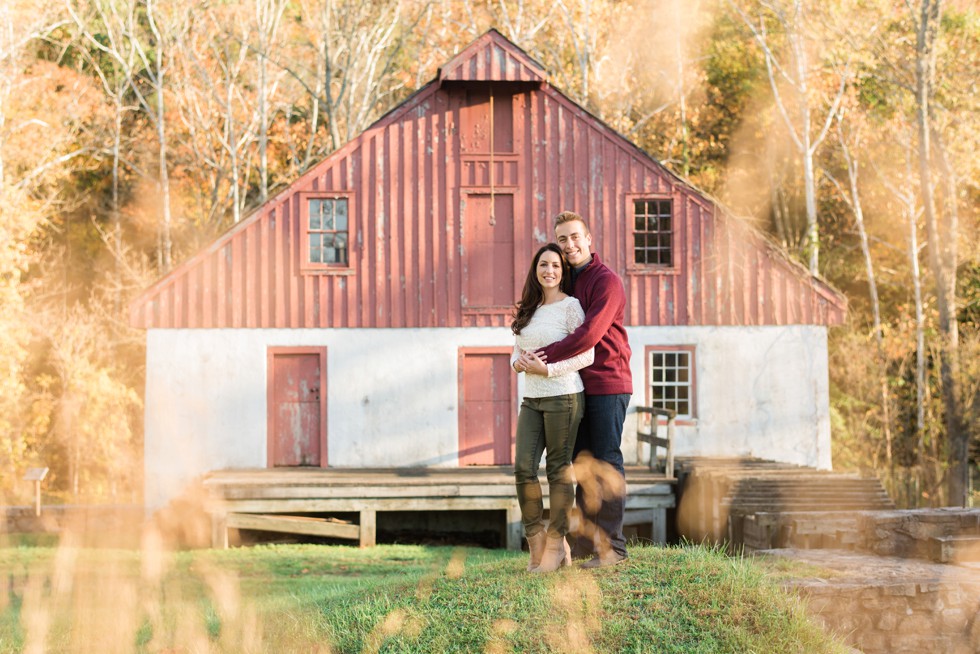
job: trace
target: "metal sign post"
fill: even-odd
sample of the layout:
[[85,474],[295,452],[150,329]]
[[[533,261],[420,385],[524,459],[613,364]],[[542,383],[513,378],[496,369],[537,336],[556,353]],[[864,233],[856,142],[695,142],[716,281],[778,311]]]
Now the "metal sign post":
[[24,475],[24,480],[29,481],[34,481],[35,491],[35,515],[40,517],[41,509],[41,502],[40,485],[50,469],[46,467],[42,468],[29,468]]

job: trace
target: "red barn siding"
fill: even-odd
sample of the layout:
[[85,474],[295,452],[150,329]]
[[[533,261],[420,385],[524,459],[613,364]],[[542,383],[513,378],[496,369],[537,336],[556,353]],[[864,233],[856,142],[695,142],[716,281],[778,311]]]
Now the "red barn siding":
[[494,31],[485,34],[445,65],[440,71],[439,76],[440,80],[459,81],[481,81],[489,79],[504,81],[536,82],[544,80],[544,72],[540,65],[518,48]]
[[[133,324],[140,327],[266,328],[503,326],[510,323],[506,286],[492,293],[492,306],[466,306],[463,296],[475,273],[464,279],[469,264],[463,211],[468,197],[512,201],[513,273],[511,299],[518,295],[532,252],[553,237],[551,217],[568,208],[589,219],[596,249],[606,263],[623,275],[628,297],[628,325],[696,325],[841,324],[846,306],[843,298],[752,229],[720,211],[718,207],[546,83],[522,84],[536,65],[494,31],[459,55],[441,74],[447,85],[434,81],[303,176],[245,220],[137,298],[132,307]],[[301,193],[342,191],[350,197],[349,271],[316,274],[301,270]],[[632,268],[632,219],[629,198],[644,195],[672,199],[674,210],[675,268],[665,272]],[[490,136],[490,93],[493,97],[493,140]]]

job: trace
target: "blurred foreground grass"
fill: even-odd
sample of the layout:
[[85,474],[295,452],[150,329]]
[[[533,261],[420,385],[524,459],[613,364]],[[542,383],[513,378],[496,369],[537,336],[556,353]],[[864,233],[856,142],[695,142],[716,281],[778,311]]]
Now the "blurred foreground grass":
[[525,555],[501,550],[391,545],[362,550],[343,546],[279,545],[223,550],[168,551],[30,547],[0,547],[0,653],[17,652],[482,652],[807,652],[843,652],[847,649],[807,621],[800,601],[779,588],[778,579],[758,564],[702,547],[657,548],[632,547],[630,561],[614,568],[591,572],[573,569],[542,576],[524,573]]

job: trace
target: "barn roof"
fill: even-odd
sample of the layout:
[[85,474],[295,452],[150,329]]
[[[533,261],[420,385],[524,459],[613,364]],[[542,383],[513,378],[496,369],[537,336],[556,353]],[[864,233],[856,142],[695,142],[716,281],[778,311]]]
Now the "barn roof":
[[[131,323],[140,328],[265,328],[502,326],[509,324],[510,307],[473,308],[466,305],[468,275],[463,213],[474,200],[510,198],[515,250],[535,247],[549,237],[551,217],[568,208],[590,217],[602,259],[623,275],[628,294],[627,323],[634,325],[711,325],[842,324],[847,300],[758,231],[727,214],[724,209],[548,83],[542,66],[495,30],[488,31],[447,63],[432,80],[348,143],[303,174],[220,237],[151,286],[131,303]],[[303,265],[304,230],[300,225],[304,197],[338,193],[352,201],[349,270],[313,275]],[[677,266],[669,272],[639,270],[630,264],[632,228],[622,220],[628,202],[637,196],[670,198],[676,209]],[[482,124],[473,112],[498,88],[497,109],[513,113],[505,145],[493,145],[494,123]],[[523,280],[526,252],[513,254],[516,284]]]
[[499,81],[522,82],[544,82],[546,78],[546,70],[525,52],[494,29],[490,29],[469,45],[439,70],[438,78],[441,82],[450,81]]

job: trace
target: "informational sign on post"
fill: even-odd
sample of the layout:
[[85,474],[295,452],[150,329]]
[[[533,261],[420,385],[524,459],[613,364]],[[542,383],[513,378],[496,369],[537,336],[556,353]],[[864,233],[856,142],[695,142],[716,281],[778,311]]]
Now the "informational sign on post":
[[41,504],[40,485],[46,476],[49,470],[46,466],[39,468],[29,468],[25,473],[24,480],[34,482],[35,490],[35,515],[40,517],[41,509]]

